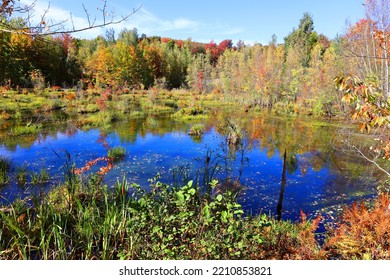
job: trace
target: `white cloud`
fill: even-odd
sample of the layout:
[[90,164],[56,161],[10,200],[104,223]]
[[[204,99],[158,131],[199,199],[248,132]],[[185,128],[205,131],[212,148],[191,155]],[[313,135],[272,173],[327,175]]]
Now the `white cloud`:
[[224,35],[235,35],[240,34],[244,32],[244,29],[237,27],[232,27],[234,28],[227,29],[221,33],[219,34]]
[[143,8],[140,9],[139,14],[135,13],[133,20],[129,20],[138,28],[147,31],[143,33],[148,33],[162,31],[182,31],[184,30],[190,32],[194,32],[198,30],[200,26],[198,22],[185,18],[179,18],[172,20],[165,20],[160,18]]
[[[128,19],[118,24],[111,25],[106,28],[114,28],[116,35],[125,28],[130,29],[137,28],[139,34],[143,33],[149,36],[155,35],[158,36],[166,36],[176,38],[180,38],[180,34],[187,38],[191,37],[202,42],[199,38],[210,38],[204,41],[208,42],[212,39],[226,38],[233,39],[234,35],[242,34],[245,31],[239,27],[232,27],[226,24],[221,24],[217,23],[211,24],[200,22],[187,18],[181,17],[170,19],[164,19],[156,15],[143,7],[142,7]],[[49,5],[49,0],[37,0],[34,9],[35,10],[33,19],[36,23],[40,22],[42,16],[49,7],[46,17],[46,21],[50,24],[52,22],[57,23],[66,20],[64,27],[65,30],[77,29],[84,28],[89,26],[87,15],[82,12],[82,4],[75,8],[75,12],[71,15],[70,11],[54,5]],[[85,31],[73,34],[73,36],[84,38],[95,38],[96,36],[105,34],[105,28],[95,28]],[[89,8],[88,10],[91,14],[91,21],[96,17],[95,25],[103,23],[100,13],[95,9]],[[120,10],[122,14],[128,14],[133,11],[123,7],[115,7]],[[25,0],[20,1],[24,4],[31,4],[31,1]],[[116,19],[120,19],[120,14],[117,14]]]
[[[171,20],[162,19],[158,17],[144,8],[141,8],[126,21],[114,25],[110,25],[109,28],[113,28],[117,34],[126,27],[128,29],[137,28],[140,33],[144,33],[148,35],[160,35],[161,32],[168,32],[181,31],[190,34],[199,30],[200,26],[198,22],[182,17]],[[41,17],[45,14],[45,19],[49,25],[51,25],[65,21],[63,24],[64,30],[81,29],[89,26],[87,15],[83,17],[79,16],[76,16],[69,11],[57,6],[50,4],[45,0],[40,0],[35,2],[34,13],[32,19],[33,24],[37,24],[41,21]],[[88,38],[92,38],[105,33],[103,28],[94,28],[75,34],[73,36]],[[102,17],[97,14],[95,25],[102,24]],[[21,3],[27,5],[31,5],[31,1],[26,0],[22,0]],[[93,11],[87,11],[91,13],[90,20],[93,21],[96,17],[92,13]],[[53,26],[50,31],[55,31],[59,27]],[[120,19],[119,15],[116,19]],[[80,3],[80,10],[82,7]]]

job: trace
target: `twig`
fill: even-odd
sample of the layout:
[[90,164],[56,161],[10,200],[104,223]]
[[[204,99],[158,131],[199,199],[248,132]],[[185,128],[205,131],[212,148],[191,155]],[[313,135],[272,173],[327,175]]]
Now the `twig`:
[[369,158],[359,149],[354,145],[350,145],[351,148],[355,149],[358,153],[362,157],[369,162],[373,164],[379,169],[383,172],[388,176],[390,177],[390,172],[389,172],[380,166],[376,161]]

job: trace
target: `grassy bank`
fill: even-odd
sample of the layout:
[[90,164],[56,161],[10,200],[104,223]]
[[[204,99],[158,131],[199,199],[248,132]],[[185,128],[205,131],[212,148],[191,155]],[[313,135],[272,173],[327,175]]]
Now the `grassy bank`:
[[[12,122],[19,125],[20,129],[14,132],[15,136],[36,133],[41,122],[54,120],[49,113],[59,111],[68,116],[62,119],[73,122],[80,127],[95,127],[102,124],[107,125],[116,121],[128,118],[138,118],[147,115],[172,115],[175,119],[190,120],[203,120],[221,108],[232,108],[236,111],[257,111],[262,109],[255,106],[243,106],[239,101],[231,98],[227,99],[218,93],[201,94],[185,90],[159,90],[155,89],[145,90],[137,90],[129,92],[117,92],[107,89],[93,92],[69,89],[47,89],[41,90],[22,90],[16,91],[10,90],[4,91],[0,98],[0,122]],[[300,110],[291,111],[290,104],[276,104],[273,110],[280,114],[303,115],[311,115],[310,111]],[[37,127],[31,127],[33,123]]]

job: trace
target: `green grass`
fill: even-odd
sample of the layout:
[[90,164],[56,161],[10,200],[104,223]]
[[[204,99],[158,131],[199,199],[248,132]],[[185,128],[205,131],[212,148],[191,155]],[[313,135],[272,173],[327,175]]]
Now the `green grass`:
[[171,116],[176,119],[187,120],[198,120],[207,119],[209,116],[205,110],[206,109],[204,109],[200,107],[193,107],[189,108],[183,108],[178,111]]
[[0,187],[7,184],[9,182],[10,178],[9,173],[11,166],[10,160],[2,156],[0,156]]
[[108,150],[108,157],[112,158],[115,161],[113,162],[119,161],[125,158],[126,156],[126,150],[125,148],[120,146],[116,146]]
[[24,186],[26,184],[27,178],[28,173],[27,170],[26,166],[21,166],[23,167],[18,167],[16,170],[16,179],[17,183],[21,186]]
[[[389,202],[388,196],[382,196],[379,203],[373,203],[374,210],[352,208],[347,211],[346,224],[341,225],[343,229],[364,228],[364,236],[358,236],[376,248],[372,255],[367,249],[363,255],[355,250],[359,244],[349,241],[354,237],[347,232],[336,229],[332,230],[336,235],[327,237],[322,247],[316,242],[315,233],[321,218],[309,220],[303,215],[300,222],[278,221],[263,214],[253,216],[245,215],[241,205],[236,202],[236,194],[229,191],[217,193],[209,197],[203,195],[198,186],[191,181],[178,187],[165,184],[154,179],[150,180],[152,188],[151,192],[145,192],[139,185],[131,184],[124,178],[111,187],[102,184],[101,178],[94,176],[80,180],[68,165],[65,182],[52,189],[40,200],[33,198],[32,205],[20,200],[0,209],[0,259],[117,259],[224,259],[333,259],[339,256],[349,258],[379,258],[389,259],[387,244],[382,234],[375,243],[375,235],[370,235],[370,228],[375,228],[376,221],[381,221],[382,230],[388,230],[390,224],[384,219]],[[365,224],[360,226],[359,212],[364,210]]]
[[14,136],[19,136],[35,134],[39,133],[39,132],[42,127],[42,125],[40,124],[28,124],[24,126],[16,126],[11,129],[11,134]]
[[49,176],[46,170],[44,169],[42,169],[38,172],[33,172],[29,175],[31,175],[31,181],[32,185],[39,185],[45,183],[49,181]]
[[145,113],[141,111],[135,110],[136,111],[132,111],[129,115],[129,118],[132,119],[138,119],[143,118],[145,117]]
[[[2,238],[0,242],[0,259],[166,259],[239,259],[247,257],[245,252],[253,251],[262,242],[259,232],[248,232],[245,225],[250,223],[254,230],[259,230],[267,224],[266,220],[250,222],[241,218],[243,212],[240,205],[234,202],[234,197],[229,193],[219,195],[212,201],[203,200],[191,182],[180,188],[173,189],[156,181],[156,190],[146,194],[138,185],[129,185],[125,179],[115,185],[113,191],[90,181],[86,187],[79,185],[74,195],[69,194],[66,187],[59,187],[50,192],[42,203],[38,203],[32,208],[21,202],[14,203],[7,213],[0,211]],[[127,196],[128,188],[136,192],[137,196]]]
[[189,135],[194,136],[198,136],[198,137],[202,135],[204,133],[205,127],[203,124],[196,124],[194,125],[190,128]]

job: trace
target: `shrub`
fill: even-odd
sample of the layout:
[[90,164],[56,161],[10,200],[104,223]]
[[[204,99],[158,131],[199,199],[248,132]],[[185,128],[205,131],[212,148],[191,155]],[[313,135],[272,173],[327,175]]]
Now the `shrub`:
[[355,203],[350,207],[346,207],[340,223],[336,229],[330,229],[330,236],[324,247],[327,250],[328,258],[337,259],[390,259],[390,201],[389,194],[383,193],[374,201],[374,205],[370,208],[363,202],[359,204]]

